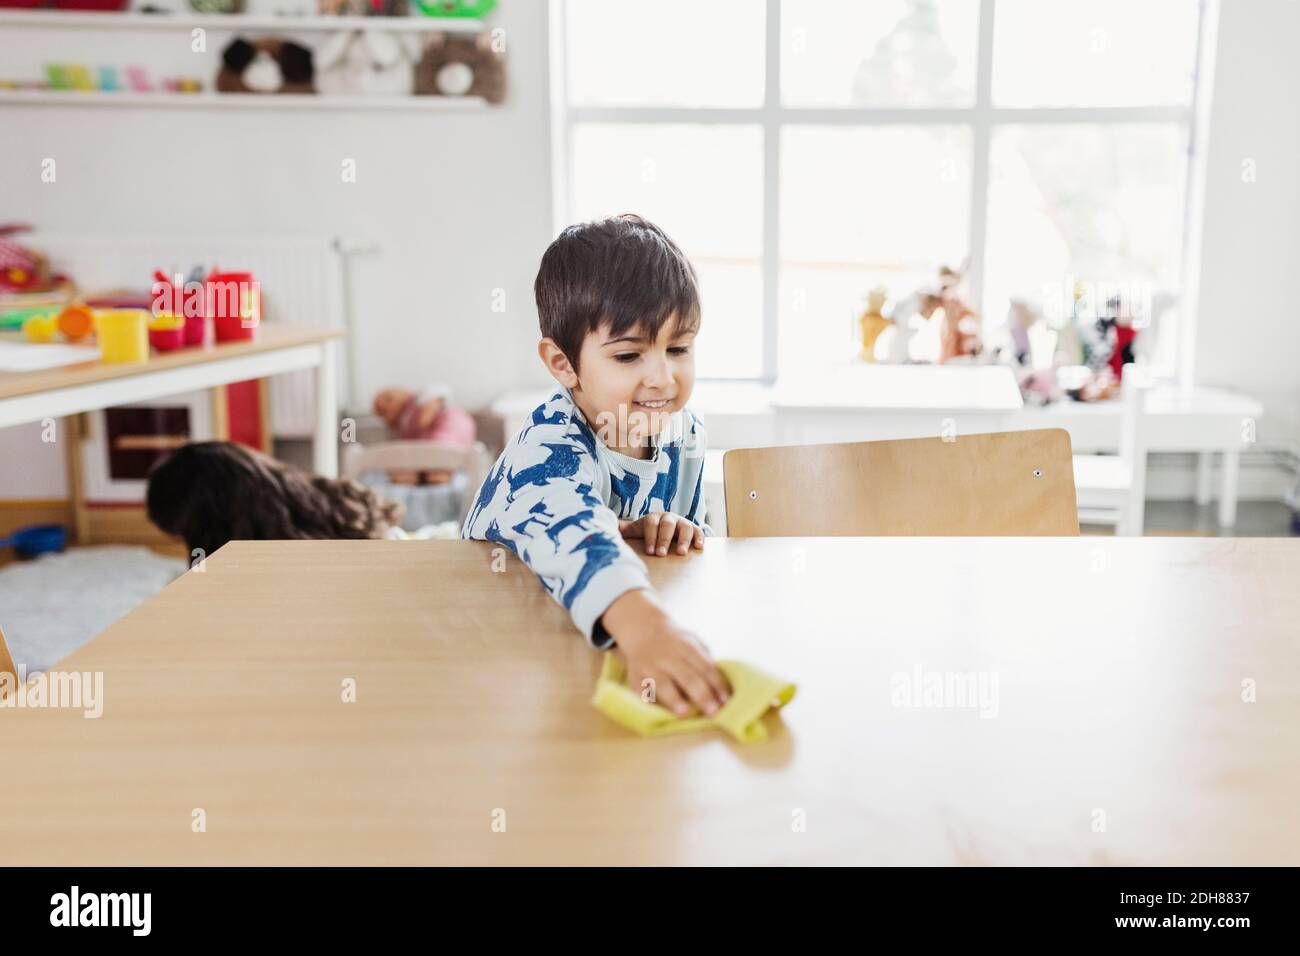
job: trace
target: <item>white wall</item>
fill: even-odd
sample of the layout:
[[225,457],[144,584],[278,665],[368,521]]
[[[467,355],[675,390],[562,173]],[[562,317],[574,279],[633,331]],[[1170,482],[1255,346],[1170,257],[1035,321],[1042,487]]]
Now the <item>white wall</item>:
[[[354,260],[352,302],[361,331],[350,346],[358,351],[359,392],[364,399],[382,385],[448,382],[463,405],[476,406],[516,383],[525,363],[535,363],[536,319],[531,286],[541,253],[552,237],[550,181],[546,5],[536,0],[506,0],[490,22],[506,29],[510,90],[507,102],[490,110],[471,112],[206,109],[0,106],[0,181],[3,185],[0,221],[27,221],[50,231],[168,235],[321,234],[379,241],[381,252]],[[38,431],[29,428],[17,435],[0,433],[0,497],[62,495],[61,451],[40,444]],[[17,74],[17,46],[34,42],[25,28],[0,37],[0,74]],[[82,51],[117,40],[107,32],[77,36]],[[41,162],[46,156],[57,159],[57,182],[40,182]],[[341,182],[342,159],[356,159],[357,182]],[[492,312],[493,290],[505,289],[506,312]]]
[[[1300,4],[1292,0],[1222,0],[1207,171],[1195,375],[1198,382],[1231,386],[1257,396],[1267,408],[1259,430],[1259,444],[1300,448],[1300,308],[1295,291],[1300,269],[1300,60],[1295,55],[1296,38],[1300,36]],[[1243,182],[1243,163],[1254,161],[1256,182]]]

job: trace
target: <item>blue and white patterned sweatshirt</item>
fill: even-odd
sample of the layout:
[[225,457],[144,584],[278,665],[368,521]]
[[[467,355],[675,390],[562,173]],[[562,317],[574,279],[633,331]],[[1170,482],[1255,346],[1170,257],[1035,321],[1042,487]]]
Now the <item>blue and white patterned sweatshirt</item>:
[[619,532],[619,519],[634,519],[651,512],[670,511],[701,525],[708,536],[702,486],[705,444],[704,427],[688,408],[677,412],[648,460],[635,459],[609,449],[587,422],[568,389],[562,388],[532,412],[531,421],[509,441],[481,486],[462,528],[462,538],[495,541],[512,550],[538,577],[542,585],[571,615],[574,623],[594,648],[606,649],[613,640],[597,621],[615,599],[631,589],[650,587],[644,563]]

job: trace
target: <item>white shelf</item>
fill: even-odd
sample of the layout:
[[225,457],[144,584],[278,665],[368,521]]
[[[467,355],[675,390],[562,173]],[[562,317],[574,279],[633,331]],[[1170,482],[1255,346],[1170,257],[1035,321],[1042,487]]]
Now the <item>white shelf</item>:
[[274,30],[283,32],[312,31],[369,30],[389,32],[455,32],[478,33],[486,29],[483,20],[461,18],[437,18],[418,15],[389,17],[324,16],[320,15],[288,16],[239,14],[217,15],[119,12],[0,10],[0,26],[59,27],[127,29],[189,29],[200,28],[232,32]]
[[489,105],[480,97],[455,97],[416,95],[352,96],[315,94],[277,94],[161,93],[31,90],[0,90],[0,104],[56,105],[101,107],[212,108],[255,109],[328,109],[446,111],[469,112],[488,109]]

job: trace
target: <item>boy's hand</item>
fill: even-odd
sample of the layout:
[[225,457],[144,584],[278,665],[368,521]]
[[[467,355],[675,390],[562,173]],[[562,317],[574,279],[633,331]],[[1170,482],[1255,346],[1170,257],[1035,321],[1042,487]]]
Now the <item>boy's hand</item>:
[[644,540],[646,554],[666,555],[676,539],[676,552],[684,555],[693,549],[703,550],[705,536],[702,528],[687,519],[672,512],[651,512],[636,520],[619,519],[620,531],[625,539]]
[[615,639],[626,660],[630,687],[641,693],[646,679],[653,681],[653,700],[682,716],[691,715],[693,706],[710,717],[727,701],[730,692],[726,680],[698,638],[675,623],[647,590],[633,590],[622,595],[609,606],[602,618],[605,628]]

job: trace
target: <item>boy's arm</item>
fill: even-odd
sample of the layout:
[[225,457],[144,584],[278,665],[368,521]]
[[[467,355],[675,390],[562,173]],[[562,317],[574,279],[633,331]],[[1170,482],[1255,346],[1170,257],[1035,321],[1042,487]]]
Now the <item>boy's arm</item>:
[[592,495],[595,484],[594,463],[584,453],[575,474],[539,476],[538,481],[520,483],[512,490],[509,481],[510,474],[523,475],[528,466],[509,464],[491,503],[476,516],[468,536],[499,542],[509,548],[537,575],[553,598],[569,611],[576,626],[592,646],[602,650],[612,644],[611,634],[596,624],[611,603],[628,591],[651,588],[644,564],[620,536],[616,514]]

